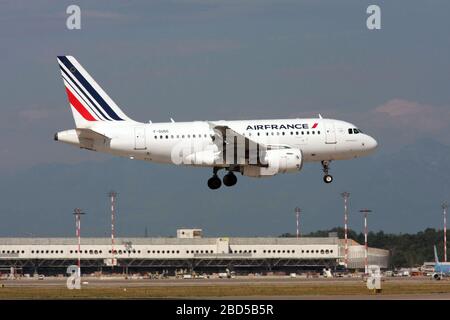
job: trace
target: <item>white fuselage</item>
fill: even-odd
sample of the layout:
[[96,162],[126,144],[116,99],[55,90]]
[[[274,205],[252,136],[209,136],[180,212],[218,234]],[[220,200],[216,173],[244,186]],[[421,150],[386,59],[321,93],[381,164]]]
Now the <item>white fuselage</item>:
[[139,123],[128,117],[79,63],[74,56],[57,56],[59,67],[76,128],[56,133],[55,140],[71,144],[82,148],[140,160],[181,165],[213,167],[213,175],[208,181],[208,188],[218,189],[222,183],[217,174],[220,169],[225,169],[229,172],[223,177],[224,186],[234,186],[237,181],[234,171],[250,177],[268,177],[281,173],[297,172],[301,170],[304,163],[318,161],[322,163],[325,183],[331,183],[334,178],[328,173],[330,161],[355,158],[372,153],[378,145],[375,139],[363,133],[355,126],[347,122],[330,119],[289,119],[267,120],[171,122],[167,123]]
[[[54,138],[59,141],[80,146],[80,147],[124,157],[160,163],[174,163],[174,154],[179,149],[199,151],[217,147],[213,140],[214,131],[211,127],[211,123],[217,126],[226,126],[255,142],[270,146],[282,146],[301,150],[304,162],[342,160],[355,158],[367,155],[373,152],[377,146],[376,140],[369,136],[359,131],[355,125],[344,121],[318,118],[320,119],[281,119],[277,120],[207,121],[156,123],[145,123],[131,122],[110,124],[106,123],[96,123],[92,130],[105,136],[110,139],[84,139],[77,134],[75,129],[59,132]],[[223,167],[227,165],[218,165]]]

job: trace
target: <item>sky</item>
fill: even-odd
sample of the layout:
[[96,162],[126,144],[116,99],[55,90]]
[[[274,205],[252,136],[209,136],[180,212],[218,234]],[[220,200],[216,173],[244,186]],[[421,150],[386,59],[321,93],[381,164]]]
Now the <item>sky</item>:
[[[97,193],[91,192],[77,204],[97,213],[104,209],[98,202],[109,189],[121,187],[122,211],[156,211],[155,203],[132,197],[130,186],[120,185],[129,170],[140,170],[164,180],[159,190],[154,181],[140,181],[138,185],[170,200],[173,183],[182,188],[192,188],[188,195],[176,195],[196,224],[217,233],[262,234],[289,232],[288,218],[276,229],[271,229],[273,222],[259,220],[253,210],[263,194],[271,200],[256,207],[271,208],[266,214],[295,207],[297,194],[291,189],[279,194],[280,187],[297,184],[300,189],[312,180],[320,178],[320,166],[307,167],[308,173],[293,177],[276,177],[273,182],[241,178],[234,192],[211,194],[204,186],[210,172],[148,164],[140,164],[55,143],[52,139],[54,132],[74,127],[55,56],[65,54],[75,56],[116,102],[132,118],[139,121],[165,122],[171,117],[178,121],[285,118],[322,116],[350,121],[377,139],[380,147],[375,158],[356,160],[356,167],[364,168],[377,160],[377,169],[384,171],[422,164],[418,172],[406,173],[424,176],[427,166],[425,152],[438,152],[439,166],[434,173],[436,194],[432,194],[427,205],[435,202],[439,214],[439,202],[450,196],[448,183],[440,180],[439,172],[446,172],[450,134],[450,43],[448,39],[450,2],[446,1],[312,1],[189,0],[155,1],[2,1],[0,13],[0,89],[2,112],[0,119],[0,187],[4,190],[0,214],[8,219],[7,227],[0,227],[0,236],[14,233],[65,234],[71,232],[71,221],[62,220],[61,228],[32,214],[35,205],[41,206],[49,217],[60,217],[60,210],[72,211],[72,203],[60,200],[77,198],[77,188],[71,191],[59,177],[66,168],[89,178],[87,168],[111,167],[117,170],[116,181],[86,181]],[[331,190],[319,185],[302,204],[307,209],[320,212],[335,208],[336,212],[325,224],[320,214],[306,218],[311,231],[341,223],[339,192],[351,186],[369,200],[371,192],[358,183],[360,173],[352,169],[352,164],[336,164],[333,174],[339,179],[339,167],[348,175]],[[407,186],[402,191],[393,183],[391,193],[400,192],[407,197],[384,208],[393,220],[381,219],[374,221],[374,227],[395,232],[416,231],[428,226],[438,227],[439,216],[421,221],[420,202],[405,210],[411,214],[411,221],[404,225],[404,216],[394,214],[412,199],[417,202],[428,191]],[[149,234],[173,234],[178,223],[190,224],[181,213],[165,220],[168,211],[177,209],[162,204],[156,209],[161,213],[154,222],[133,216],[122,226],[124,234],[140,234],[143,224],[155,224]],[[249,211],[247,228],[219,223],[228,211],[225,199],[233,204],[233,210]],[[67,30],[66,7],[75,3],[81,7],[81,30]],[[381,9],[381,30],[368,30],[366,26],[368,4],[378,4]],[[40,188],[8,187],[18,181],[27,181]],[[213,208],[215,216],[208,221],[201,202]],[[415,160],[401,158],[399,151],[406,147]],[[103,235],[96,227],[97,220],[91,220],[90,233]],[[40,180],[53,178],[59,183],[49,187]],[[372,199],[373,206],[379,205],[379,199]],[[30,224],[22,225],[23,219],[29,219]],[[322,208],[316,206],[317,202],[325,204]]]

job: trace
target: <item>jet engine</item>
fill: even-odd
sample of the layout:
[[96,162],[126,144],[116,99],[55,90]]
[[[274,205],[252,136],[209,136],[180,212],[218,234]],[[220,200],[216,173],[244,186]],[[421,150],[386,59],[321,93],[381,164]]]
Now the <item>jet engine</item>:
[[190,154],[189,155],[185,157],[183,162],[184,164],[188,164],[200,166],[212,166],[215,162],[217,159],[217,154],[218,153],[213,150],[206,150],[198,152],[197,152]]
[[301,170],[303,165],[303,158],[301,150],[297,149],[278,149],[274,150],[268,150],[266,153],[263,166],[249,165],[241,167],[241,172],[244,176],[255,177],[260,177],[271,176],[275,175],[279,173],[288,173],[297,172]]
[[432,275],[432,279],[435,280],[441,280],[441,274],[437,273],[433,273]]

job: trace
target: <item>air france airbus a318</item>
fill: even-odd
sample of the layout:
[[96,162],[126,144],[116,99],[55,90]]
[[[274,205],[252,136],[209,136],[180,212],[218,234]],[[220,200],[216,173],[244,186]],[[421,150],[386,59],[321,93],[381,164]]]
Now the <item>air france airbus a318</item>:
[[224,186],[234,186],[237,181],[236,172],[249,177],[269,177],[281,173],[295,173],[301,170],[305,162],[320,162],[323,168],[323,181],[330,184],[334,179],[329,173],[330,161],[351,159],[372,154],[377,146],[376,140],[363,132],[356,126],[344,121],[323,118],[295,119],[226,121],[204,121],[182,122],[153,123],[140,123],[129,118],[72,56],[58,56],[58,61],[76,128],[56,133],[53,139],[82,148],[128,158],[168,164],[185,165],[212,168],[213,176],[207,181],[210,189],[219,189],[222,183],[218,175],[220,168],[228,171],[222,178]]

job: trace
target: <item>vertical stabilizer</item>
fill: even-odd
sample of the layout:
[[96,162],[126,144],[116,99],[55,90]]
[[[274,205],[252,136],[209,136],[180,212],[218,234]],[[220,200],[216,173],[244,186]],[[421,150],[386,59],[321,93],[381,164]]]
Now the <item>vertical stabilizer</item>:
[[125,114],[117,105],[89,74],[73,56],[58,56],[57,60],[60,68],[68,99],[71,107],[77,128],[90,128],[96,123],[100,121],[105,122],[135,122],[125,115]]

